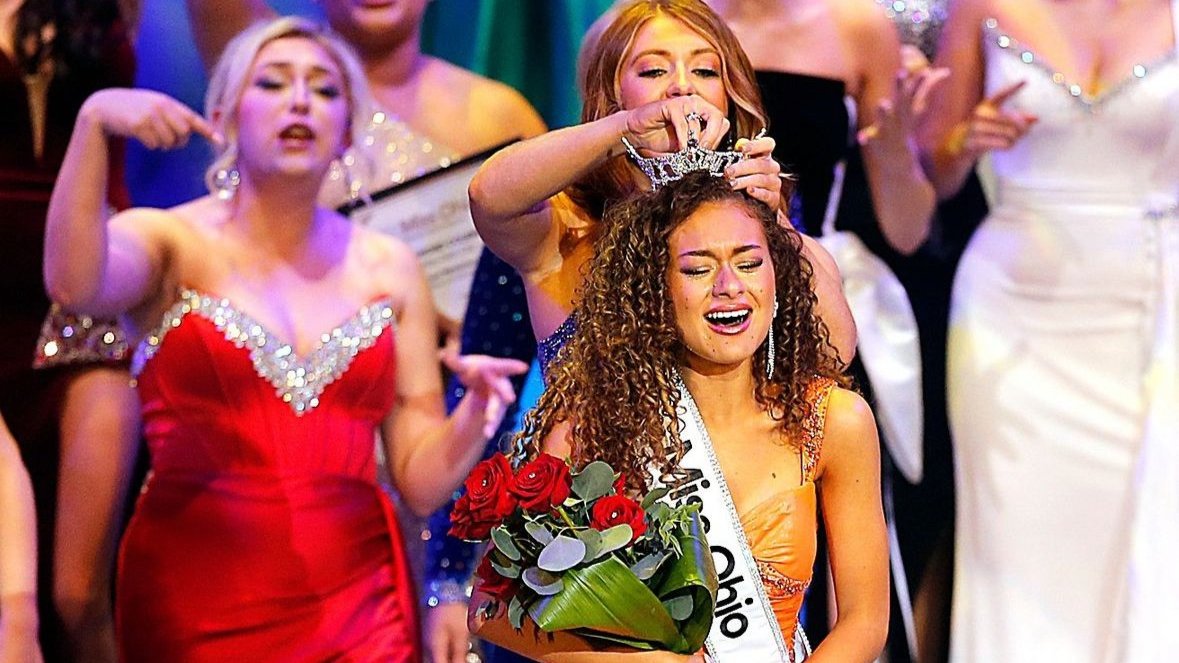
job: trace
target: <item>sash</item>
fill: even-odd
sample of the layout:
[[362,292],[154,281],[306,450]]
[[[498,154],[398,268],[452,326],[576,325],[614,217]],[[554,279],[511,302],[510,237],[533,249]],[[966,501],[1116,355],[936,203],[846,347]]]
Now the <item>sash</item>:
[[809,646],[800,628],[788,642],[783,636],[774,614],[707,431],[695,402],[682,380],[677,375],[677,386],[680,392],[678,411],[684,455],[677,469],[666,478],[657,470],[652,472],[654,486],[665,486],[670,490],[665,499],[674,504],[700,503],[702,519],[718,575],[718,587],[714,619],[705,647],[715,663],[793,663],[809,655]]

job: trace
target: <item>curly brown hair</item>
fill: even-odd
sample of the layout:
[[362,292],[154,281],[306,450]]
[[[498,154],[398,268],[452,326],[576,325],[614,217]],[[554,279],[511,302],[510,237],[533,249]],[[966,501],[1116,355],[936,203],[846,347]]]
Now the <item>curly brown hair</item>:
[[568,424],[574,466],[601,459],[626,475],[629,488],[644,490],[653,465],[669,473],[680,460],[677,373],[686,351],[679,338],[667,277],[671,260],[669,241],[671,234],[703,205],[711,203],[736,204],[762,223],[775,273],[778,313],[773,321],[776,360],[772,379],[766,377],[766,342],[752,359],[756,400],[780,425],[782,439],[795,446],[810,410],[806,389],[816,377],[827,377],[846,384],[826,327],[815,311],[817,300],[812,287],[813,268],[803,253],[798,233],[779,224],[774,210],[730,187],[726,180],[701,173],[612,206],[606,213],[603,235],[597,243],[597,253],[589,265],[576,315],[577,330],[548,369],[547,389],[527,417],[515,441],[536,456],[544,439],[560,424]]

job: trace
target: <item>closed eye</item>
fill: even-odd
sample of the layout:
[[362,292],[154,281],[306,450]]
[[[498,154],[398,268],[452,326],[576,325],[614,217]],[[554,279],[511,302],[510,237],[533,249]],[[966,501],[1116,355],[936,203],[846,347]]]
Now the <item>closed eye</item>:
[[279,90],[283,88],[285,84],[283,81],[274,78],[266,77],[262,77],[257,79],[256,78],[254,85],[260,89],[270,91]]
[[341,96],[341,91],[339,87],[332,85],[326,85],[316,88],[316,93],[321,96],[328,99],[335,99]]

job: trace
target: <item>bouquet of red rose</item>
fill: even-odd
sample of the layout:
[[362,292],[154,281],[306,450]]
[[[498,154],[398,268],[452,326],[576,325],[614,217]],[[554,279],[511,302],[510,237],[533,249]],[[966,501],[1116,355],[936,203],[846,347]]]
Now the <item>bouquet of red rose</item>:
[[465,483],[466,493],[458,500],[451,517],[451,535],[470,541],[492,541],[477,571],[482,592],[495,599],[485,610],[489,619],[507,602],[507,617],[513,628],[522,629],[526,617],[544,632],[571,631],[586,638],[647,650],[656,649],[688,654],[701,650],[711,624],[717,588],[717,577],[695,504],[673,507],[660,500],[668,491],[656,488],[638,502],[623,494],[623,481],[608,464],[598,461],[574,473],[566,462],[545,453],[514,473],[506,457],[498,454],[476,466]]

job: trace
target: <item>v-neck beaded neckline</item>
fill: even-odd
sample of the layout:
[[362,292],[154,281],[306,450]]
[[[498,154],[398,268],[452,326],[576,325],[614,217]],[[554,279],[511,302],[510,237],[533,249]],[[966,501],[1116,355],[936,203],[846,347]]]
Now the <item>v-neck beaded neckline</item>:
[[1120,92],[1146,78],[1158,70],[1179,61],[1179,33],[1175,37],[1178,43],[1170,51],[1150,62],[1135,63],[1126,74],[1095,94],[1089,95],[1081,85],[1067,76],[1029,47],[1003,31],[997,19],[989,16],[983,23],[983,28],[986,39],[1005,52],[1018,59],[1027,66],[1035,68],[1049,77],[1052,82],[1065,91],[1068,95],[1091,111],[1096,109],[1118,96]]

